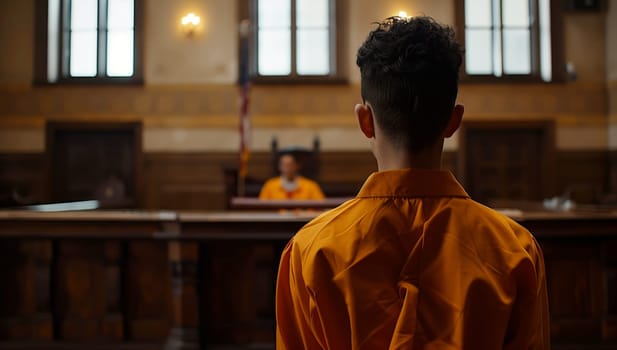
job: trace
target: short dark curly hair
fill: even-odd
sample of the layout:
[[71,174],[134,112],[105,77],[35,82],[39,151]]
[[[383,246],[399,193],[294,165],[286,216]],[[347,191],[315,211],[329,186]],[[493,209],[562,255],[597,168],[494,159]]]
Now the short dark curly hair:
[[462,49],[455,39],[455,35],[452,28],[440,24],[430,17],[419,16],[409,18],[391,17],[380,23],[376,29],[372,31],[357,53],[357,65],[360,66],[362,98],[371,105],[378,125],[392,140],[398,147],[405,147],[412,153],[420,152],[435,144],[448,122],[455,103],[458,91],[458,78],[462,57]]

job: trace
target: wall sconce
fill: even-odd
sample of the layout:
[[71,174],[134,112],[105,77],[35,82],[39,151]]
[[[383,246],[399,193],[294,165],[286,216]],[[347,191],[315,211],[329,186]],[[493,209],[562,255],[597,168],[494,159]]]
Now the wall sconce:
[[190,37],[194,36],[201,22],[201,18],[194,13],[192,12],[191,12],[182,17],[181,22],[182,30],[184,34],[188,37]]

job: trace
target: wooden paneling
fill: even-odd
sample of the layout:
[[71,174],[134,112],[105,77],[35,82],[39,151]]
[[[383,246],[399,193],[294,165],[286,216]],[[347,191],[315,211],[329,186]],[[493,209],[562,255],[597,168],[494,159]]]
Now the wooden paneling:
[[375,160],[370,152],[356,152],[352,153],[340,152],[334,152],[330,153],[325,153],[319,158],[322,162],[320,183],[326,196],[335,197],[353,196],[358,192],[366,178],[372,172],[377,171],[377,165]]
[[[145,155],[145,208],[156,209],[182,209],[221,210],[226,208],[224,168],[237,168],[238,160],[236,153],[149,153]],[[318,181],[327,196],[331,197],[352,196],[358,192],[365,179],[372,172],[377,170],[376,162],[370,152],[322,152],[319,157],[321,163]],[[249,158],[248,175],[255,185],[246,189],[249,195],[257,195],[260,183],[273,176],[272,155],[267,152],[253,152]],[[443,161],[445,168],[456,171],[456,154],[446,151]]]
[[[43,125],[47,119],[80,120],[96,121],[102,119],[115,121],[140,120],[145,126],[166,127],[220,126],[237,127],[237,87],[233,84],[214,85],[126,86],[62,86],[19,89],[8,87],[0,89],[0,116],[5,117],[3,124],[8,126],[23,125]],[[469,118],[538,118],[542,116],[554,116],[555,121],[565,115],[575,117],[584,122],[591,117],[606,118],[608,103],[607,87],[603,81],[565,84],[464,84],[460,86],[459,100],[464,102],[466,106],[472,106],[476,114]],[[341,126],[355,127],[355,119],[348,116],[355,104],[360,102],[360,85],[305,85],[301,86],[261,85],[253,87],[251,95],[251,110],[253,125],[257,127],[290,127],[314,128]]]
[[[221,210],[226,207],[226,199],[224,173],[224,169],[237,167],[238,158],[236,154],[231,153],[163,154],[150,154],[145,155],[145,167],[144,171],[146,179],[145,190],[147,208]],[[353,196],[359,189],[365,178],[377,168],[371,153],[357,152],[325,152],[320,154],[321,168],[318,180],[327,196]],[[272,176],[272,154],[264,152],[251,153],[248,167],[249,177],[255,181],[260,182],[264,181]],[[259,190],[258,186],[248,194],[256,195]]]
[[609,179],[609,191],[615,195],[614,201],[617,202],[617,150],[613,150],[609,152],[609,169],[608,173]]
[[617,224],[614,220],[570,220],[562,222],[542,219],[524,220],[520,222],[535,235],[543,250],[546,267],[553,348],[558,349],[613,349],[617,340],[617,326],[614,307],[617,296],[615,288],[615,267],[617,263]]
[[119,204],[123,207],[139,207],[141,199],[141,182],[142,160],[141,123],[75,123],[49,122],[47,126],[47,147],[50,176],[50,192],[52,201],[68,201],[94,199],[102,201],[104,205],[108,202],[115,206]]
[[134,341],[161,342],[166,339],[171,325],[171,285],[167,261],[167,246],[164,242],[148,241],[132,241],[126,245],[118,241],[64,241],[58,244],[54,274],[56,280],[54,293],[55,297],[55,313],[57,320],[56,339],[73,341],[83,339],[98,339],[117,342],[129,339]]
[[69,348],[75,343],[101,344],[149,343],[162,344],[167,339],[171,325],[171,278],[169,272],[167,242],[151,239],[154,233],[163,233],[167,231],[166,223],[176,217],[168,214],[145,213],[140,219],[122,220],[122,212],[113,216],[101,211],[102,216],[96,222],[79,220],[67,231],[65,221],[74,219],[80,215],[72,213],[64,219],[47,221],[27,220],[21,221],[31,226],[30,236],[16,228],[20,223],[3,223],[1,232],[17,235],[0,241],[0,341],[10,340],[18,343],[0,345],[0,348],[37,349],[52,347]]
[[557,153],[555,174],[556,182],[555,194],[562,194],[569,193],[571,198],[580,203],[592,203],[601,200],[602,194],[610,192],[609,181],[609,153],[597,151],[562,151]]
[[[222,152],[211,152],[207,153],[144,153],[142,184],[144,195],[143,207],[150,209],[180,209],[221,210],[226,207],[226,199],[223,168],[237,168],[238,160],[236,153]],[[572,198],[584,204],[597,200],[599,195],[610,190],[609,171],[611,164],[617,164],[617,152],[597,151],[557,151],[556,156],[556,165],[553,172],[554,191],[547,195],[558,195],[570,190]],[[328,196],[348,196],[356,194],[364,180],[371,172],[376,170],[376,163],[370,152],[322,152],[320,156],[321,168],[319,181]],[[46,181],[47,177],[44,154],[0,154],[0,188],[23,188],[22,192],[28,195],[28,202],[44,202],[49,189]],[[253,152],[249,162],[249,176],[259,183],[272,175],[272,155],[267,152]],[[458,165],[458,154],[454,152],[445,152],[443,159],[444,168],[451,170],[457,175],[461,175]],[[259,189],[258,185],[250,192],[255,196]],[[613,170],[612,175],[617,174],[617,170]],[[613,162],[608,161],[612,156]]]
[[208,319],[217,322],[205,322],[201,325],[205,343],[210,345],[223,344],[274,343],[273,335],[275,328],[274,299],[275,283],[279,252],[277,248],[279,244],[223,242],[215,242],[203,246],[204,255],[202,271],[203,283],[201,298],[202,302],[203,314],[208,315]]
[[485,122],[470,122],[464,123],[459,137],[461,157],[460,156],[461,179],[472,198],[486,204],[496,200],[540,200],[549,196],[554,192],[554,158],[555,144],[553,123],[549,121],[528,122],[496,121]]
[[133,241],[127,244],[127,249],[124,276],[125,289],[119,290],[125,298],[125,307],[128,320],[127,325],[127,338],[137,341],[162,341],[166,339],[171,325],[171,281],[167,259],[168,253],[166,244],[162,242],[148,241]]
[[[15,212],[5,212],[0,224],[0,282],[0,348],[19,349],[75,349],[78,341],[85,347],[96,344],[101,348],[141,348],[140,344],[166,344],[168,349],[211,348],[221,345],[249,348],[253,346],[274,346],[274,285],[279,256],[282,248],[292,234],[309,220],[309,216],[290,217],[285,215],[183,213],[179,215],[117,212],[92,212],[81,215],[57,213],[31,214],[18,219],[5,219]],[[521,215],[521,223],[536,235],[544,251],[546,266],[553,341],[556,349],[612,349],[617,345],[617,313],[615,288],[617,267],[617,218],[609,215],[545,213],[541,215]],[[87,231],[88,238],[77,238],[76,233]]]
[[64,340],[73,341],[88,339],[96,339],[115,340],[122,337],[122,329],[118,335],[118,329],[108,322],[106,309],[107,303],[107,287],[115,289],[117,281],[112,281],[112,285],[108,286],[105,270],[105,248],[104,244],[88,241],[76,241],[64,241],[58,244],[54,271],[56,287],[54,300],[55,308],[54,313],[57,317],[56,338]]
[[0,304],[0,339],[43,340],[49,340],[53,338],[53,326],[51,304],[50,299],[51,295],[50,284],[51,280],[50,269],[52,254],[52,246],[50,240],[4,240],[0,246],[0,281],[3,281],[0,290],[0,300],[5,301]]
[[171,270],[173,294],[173,312],[172,316],[173,322],[173,326],[169,334],[166,345],[166,350],[177,350],[198,349],[200,337],[198,332],[199,328],[200,318],[199,282],[201,277],[198,269],[199,253],[199,244],[193,241],[178,241],[174,240],[169,242],[168,247],[169,264]]
[[0,154],[0,206],[10,206],[18,204],[27,204],[46,201],[48,197],[48,187],[46,167],[46,158],[44,154],[17,154]]
[[151,209],[195,209],[200,208],[204,210],[219,209],[225,208],[225,194],[223,168],[237,163],[236,157],[230,153],[207,154],[203,153],[193,154],[166,154],[146,154],[144,171],[145,177],[145,207]]
[[603,315],[602,335],[604,339],[617,340],[617,253],[617,241],[614,240],[606,244],[603,248],[602,255],[606,268],[604,276],[604,281],[606,288],[606,299],[607,299],[605,311]]
[[600,246],[596,243],[573,240],[556,242],[547,241],[542,244],[546,262],[547,278],[551,315],[552,337],[561,341],[580,342],[596,342],[601,340],[601,318],[604,300],[603,296],[602,279],[603,269],[600,259]]

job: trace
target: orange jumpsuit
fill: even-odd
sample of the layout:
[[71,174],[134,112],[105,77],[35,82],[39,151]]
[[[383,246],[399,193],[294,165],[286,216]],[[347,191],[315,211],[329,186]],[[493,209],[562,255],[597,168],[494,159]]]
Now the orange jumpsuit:
[[296,190],[289,192],[282,186],[282,181],[280,177],[269,179],[263,186],[260,192],[259,199],[282,200],[288,199],[305,200],[317,200],[326,198],[317,183],[301,176],[297,177],[298,184]]
[[356,198],[316,218],[299,231],[287,246],[281,258],[276,294],[277,350],[324,349],[341,350],[352,349],[509,349],[549,349],[549,318],[544,264],[541,250],[533,236],[516,222],[472,200],[450,172],[434,170],[398,170],[374,173],[367,180]]

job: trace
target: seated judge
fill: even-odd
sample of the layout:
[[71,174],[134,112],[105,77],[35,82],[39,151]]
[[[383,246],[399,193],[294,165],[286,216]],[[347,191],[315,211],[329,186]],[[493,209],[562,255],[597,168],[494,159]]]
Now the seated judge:
[[281,175],[278,177],[270,179],[264,184],[260,192],[259,198],[263,200],[318,200],[326,198],[321,189],[317,183],[300,175],[299,172],[299,165],[295,157],[290,153],[283,153],[279,158],[278,168]]

